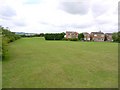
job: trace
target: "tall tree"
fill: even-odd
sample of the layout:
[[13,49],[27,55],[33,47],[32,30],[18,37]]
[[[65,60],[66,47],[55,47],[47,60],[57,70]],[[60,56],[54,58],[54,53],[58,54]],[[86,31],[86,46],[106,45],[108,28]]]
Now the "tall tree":
[[113,33],[112,37],[114,42],[117,42],[118,40],[118,33],[116,32],[114,33]]
[[82,33],[81,32],[78,36],[79,41],[80,40],[83,40],[84,38],[84,34]]

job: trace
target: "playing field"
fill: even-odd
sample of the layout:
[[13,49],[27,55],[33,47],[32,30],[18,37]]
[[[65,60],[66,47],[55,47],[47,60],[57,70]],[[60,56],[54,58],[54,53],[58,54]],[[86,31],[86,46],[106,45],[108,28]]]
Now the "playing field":
[[8,50],[8,54],[6,58],[7,59],[3,61],[2,69],[3,67],[3,75],[2,80],[3,78],[3,88],[58,88],[62,88],[66,87],[71,88],[111,88],[118,87],[118,44],[116,43],[104,42],[90,42],[70,41],[47,41],[43,39],[45,38],[23,38],[21,39],[9,44]]

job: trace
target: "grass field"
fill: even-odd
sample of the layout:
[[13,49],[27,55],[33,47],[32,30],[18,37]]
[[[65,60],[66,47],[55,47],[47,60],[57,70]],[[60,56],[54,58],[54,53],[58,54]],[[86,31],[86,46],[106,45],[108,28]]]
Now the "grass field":
[[8,50],[9,49],[7,58],[3,62],[2,69],[3,67],[3,78],[2,76],[3,82],[3,88],[61,88],[67,88],[65,87],[74,88],[111,88],[118,87],[118,44],[116,43],[102,42],[85,42],[65,41],[46,41],[42,38],[23,38],[21,39],[9,44]]
[[0,89],[2,89],[2,61],[0,61]]
[[0,89],[2,89],[2,32],[0,28]]

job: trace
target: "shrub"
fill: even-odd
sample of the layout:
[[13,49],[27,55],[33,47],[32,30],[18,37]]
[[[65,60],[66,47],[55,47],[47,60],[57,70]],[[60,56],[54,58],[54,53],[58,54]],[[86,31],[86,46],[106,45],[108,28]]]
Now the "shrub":
[[61,39],[64,40],[68,41],[68,39],[66,38]]
[[76,38],[70,38],[66,39],[68,38],[63,38],[63,40],[70,41],[78,41],[78,39]]
[[84,38],[84,34],[82,33],[81,32],[78,36],[79,41],[80,40],[83,40]]
[[113,33],[112,37],[114,42],[116,42],[120,43],[120,31],[118,32]]
[[70,41],[78,41],[78,39],[76,38],[71,38]]
[[3,59],[6,55],[7,51],[7,47],[8,43],[9,43],[21,38],[20,36],[15,34],[15,33],[10,31],[10,30],[3,28],[5,27],[0,26],[0,32],[2,32],[2,36],[1,34],[2,38],[2,51],[1,49],[2,53],[2,54]]
[[7,49],[7,45],[8,45],[7,41],[2,41],[2,58],[4,59],[8,50]]
[[62,33],[49,33],[45,34],[44,38],[45,36],[45,40],[62,40],[64,38],[64,34]]

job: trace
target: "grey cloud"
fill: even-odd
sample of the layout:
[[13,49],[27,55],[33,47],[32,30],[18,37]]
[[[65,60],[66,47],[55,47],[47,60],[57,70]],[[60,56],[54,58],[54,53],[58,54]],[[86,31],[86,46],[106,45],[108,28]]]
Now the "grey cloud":
[[16,16],[16,11],[12,8],[8,6],[4,6],[0,7],[1,8],[0,11],[0,17],[4,19],[8,19],[10,17]]
[[115,14],[120,15],[120,6],[119,6],[117,7],[116,7],[114,12],[112,13]]
[[110,21],[106,20],[96,20],[96,23],[102,25],[102,24],[106,24],[111,23]]
[[46,22],[40,22],[40,24],[47,25],[55,27],[61,27],[61,26],[53,24]]
[[27,0],[22,4],[37,4],[41,2],[43,0]]
[[26,24],[25,23],[17,22],[14,24],[17,26],[26,26]]
[[80,29],[90,27],[93,25],[74,25],[71,27],[78,28],[82,28]]
[[92,24],[88,23],[90,24],[85,23],[87,24],[76,24],[64,25],[61,27],[67,27],[74,28],[78,29],[76,28],[81,29],[90,27],[94,24],[90,23]]
[[40,22],[40,24],[46,25],[54,27],[65,28],[85,28],[90,27],[94,24],[90,23],[78,24],[69,24],[57,25],[45,22]]
[[61,4],[60,9],[61,9],[69,13],[74,14],[83,14],[81,15],[87,14],[89,10],[89,6],[91,6],[88,4],[91,4],[87,1],[89,0],[73,0],[67,1],[69,0],[65,0],[62,2],[61,2],[60,6]]
[[18,21],[14,21],[13,24],[16,26],[21,26],[19,27],[26,26],[26,24],[24,20],[19,21],[21,20],[16,20]]
[[107,3],[101,2],[97,2],[93,4],[91,10],[92,8],[93,15],[96,17],[100,16],[101,15],[102,15],[107,12],[108,9],[109,11],[109,5]]
[[40,22],[40,24],[47,25],[50,23],[44,22]]

